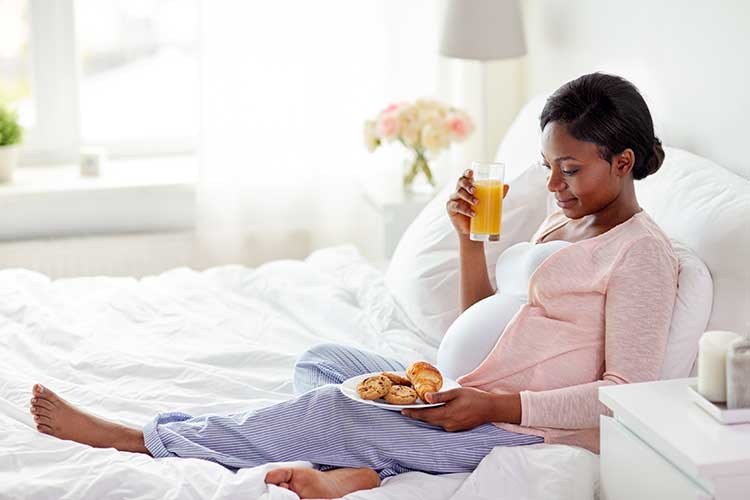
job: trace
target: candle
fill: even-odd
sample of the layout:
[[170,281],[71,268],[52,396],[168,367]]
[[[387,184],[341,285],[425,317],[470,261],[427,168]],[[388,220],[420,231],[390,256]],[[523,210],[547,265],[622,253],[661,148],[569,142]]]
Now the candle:
[[701,337],[699,343],[698,370],[698,392],[711,402],[726,402],[726,355],[729,344],[740,336],[735,333],[727,331],[707,331]]
[[746,337],[733,340],[727,350],[726,370],[727,382],[727,408],[731,409],[740,408],[750,408],[750,337]]

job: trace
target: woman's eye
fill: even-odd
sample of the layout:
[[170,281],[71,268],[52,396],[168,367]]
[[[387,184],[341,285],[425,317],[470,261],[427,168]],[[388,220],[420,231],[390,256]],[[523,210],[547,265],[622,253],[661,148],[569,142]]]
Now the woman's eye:
[[550,169],[551,169],[550,165],[549,165],[545,163],[543,163],[543,166],[549,170]]
[[561,170],[561,172],[565,175],[573,175],[578,171],[576,170],[569,171],[563,170]]

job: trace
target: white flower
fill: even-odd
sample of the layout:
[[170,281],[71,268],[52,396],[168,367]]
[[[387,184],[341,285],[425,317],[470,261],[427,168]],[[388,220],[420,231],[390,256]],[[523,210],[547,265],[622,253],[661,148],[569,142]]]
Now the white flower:
[[421,134],[421,142],[424,148],[434,153],[438,152],[448,147],[450,142],[449,131],[447,124],[442,120],[436,119],[427,123],[423,128]]
[[419,145],[420,135],[422,126],[419,120],[419,116],[418,109],[412,105],[405,105],[398,109],[397,113],[397,117],[399,124],[400,137],[406,142],[411,145]]
[[373,152],[381,143],[381,142],[376,133],[376,126],[375,121],[368,120],[365,121],[363,133],[364,133],[364,142],[368,152]]

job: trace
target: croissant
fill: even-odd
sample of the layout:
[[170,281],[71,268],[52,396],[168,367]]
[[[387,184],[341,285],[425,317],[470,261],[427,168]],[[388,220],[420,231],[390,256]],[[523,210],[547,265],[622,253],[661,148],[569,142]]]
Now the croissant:
[[438,369],[429,363],[422,361],[418,361],[411,364],[406,371],[407,378],[411,381],[413,387],[422,401],[426,402],[425,398],[425,394],[429,392],[438,392],[442,387],[443,383],[443,379]]

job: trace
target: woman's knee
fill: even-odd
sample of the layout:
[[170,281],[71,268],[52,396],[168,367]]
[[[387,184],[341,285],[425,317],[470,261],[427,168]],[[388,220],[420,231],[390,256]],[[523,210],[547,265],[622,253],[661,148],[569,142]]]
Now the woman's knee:
[[335,354],[341,346],[333,343],[322,343],[314,346],[300,354],[295,362],[293,370],[293,378],[295,393],[300,394],[318,386],[323,382],[334,382],[330,378],[331,374],[327,373],[335,363]]

